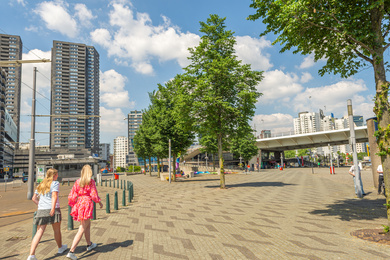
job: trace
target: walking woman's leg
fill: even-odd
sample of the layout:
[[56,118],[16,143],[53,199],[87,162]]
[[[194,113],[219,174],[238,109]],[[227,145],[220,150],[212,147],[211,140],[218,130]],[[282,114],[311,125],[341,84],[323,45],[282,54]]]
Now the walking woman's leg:
[[[70,250],[72,253],[75,250],[83,235],[85,231],[86,224],[86,220],[81,220],[79,228],[77,233],[73,241],[72,246]],[[89,220],[88,221],[89,223]]]
[[37,231],[32,241],[30,251],[30,255],[35,255],[35,251],[42,237],[46,227],[46,225],[41,225],[37,227]]
[[91,243],[90,236],[90,228],[91,224],[90,219],[86,220],[85,221],[85,229],[84,234],[88,247]]
[[58,248],[61,248],[62,246],[62,238],[60,226],[61,226],[61,222],[56,222],[58,223],[53,223],[52,226],[54,233],[54,237],[57,244]]

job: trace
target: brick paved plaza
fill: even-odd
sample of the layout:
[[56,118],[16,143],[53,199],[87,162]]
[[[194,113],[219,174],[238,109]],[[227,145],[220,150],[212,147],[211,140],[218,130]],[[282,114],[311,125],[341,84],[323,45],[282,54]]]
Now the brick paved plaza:
[[[97,211],[98,219],[92,222],[91,236],[93,242],[98,243],[98,247],[91,252],[85,252],[85,240],[82,240],[75,253],[81,259],[271,259],[390,259],[390,246],[358,239],[349,234],[360,229],[377,229],[387,223],[384,205],[385,199],[375,191],[370,170],[363,172],[364,189],[369,194],[363,200],[355,197],[352,178],[348,173],[348,168],[336,168],[336,175],[329,175],[329,168],[314,169],[313,175],[310,168],[282,170],[264,170],[259,173],[226,175],[227,190],[219,190],[219,176],[205,175],[172,183],[162,182],[154,176],[143,175],[119,176],[134,183],[135,191],[134,202],[122,208],[122,192],[112,187],[98,187],[99,193],[105,206],[106,193],[110,193],[111,213],[106,215],[104,208]],[[1,203],[0,220],[0,259],[27,259],[31,240],[33,203],[26,200],[26,184],[4,191],[4,186],[0,186]],[[37,259],[66,259],[64,255],[56,255],[57,250],[52,230],[49,226],[37,250]],[[67,243],[69,248],[76,232],[77,222],[73,231],[67,231],[67,213],[66,200],[70,187],[61,186],[60,194],[63,211],[63,243]],[[5,198],[24,198],[19,200],[24,209],[17,209],[16,205],[4,207],[7,203]],[[119,195],[119,211],[113,211],[113,194],[117,190]]]

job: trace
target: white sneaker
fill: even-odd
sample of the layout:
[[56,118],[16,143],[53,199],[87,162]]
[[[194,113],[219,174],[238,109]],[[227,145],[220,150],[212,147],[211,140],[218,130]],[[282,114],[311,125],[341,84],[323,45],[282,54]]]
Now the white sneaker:
[[67,245],[62,245],[61,248],[58,248],[58,254],[62,254],[63,253],[68,249]]
[[73,260],[77,260],[77,258],[74,253],[70,252],[69,251],[66,257],[72,259]]
[[90,251],[98,246],[97,245],[96,243],[92,243],[92,241],[90,246],[87,246],[87,251]]
[[29,260],[36,260],[38,259],[34,256],[36,255],[31,255],[26,259]]

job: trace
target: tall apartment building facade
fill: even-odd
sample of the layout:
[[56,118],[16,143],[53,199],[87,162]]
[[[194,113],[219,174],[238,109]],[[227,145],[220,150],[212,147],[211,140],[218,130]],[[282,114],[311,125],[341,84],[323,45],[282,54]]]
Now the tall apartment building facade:
[[113,168],[121,167],[125,167],[127,166],[126,161],[126,157],[128,154],[128,138],[123,136],[120,136],[114,139],[114,166]]
[[8,112],[6,108],[6,97],[7,75],[5,70],[0,69],[0,169],[2,170],[6,167],[11,168],[14,164],[14,159],[15,143],[17,139],[17,134],[18,134],[16,125],[11,116]]
[[[17,136],[16,145],[19,141],[20,125],[21,87],[22,79],[21,81],[22,70],[21,66],[17,66],[14,64],[9,64],[11,65],[1,67],[5,72],[7,76],[5,96],[5,105],[17,128]],[[22,42],[20,36],[12,35],[0,34],[0,60],[4,61],[7,60],[22,60]]]
[[100,143],[99,148],[100,146],[99,151],[99,156],[102,160],[107,161],[109,161],[110,153],[110,144],[108,143]]
[[139,128],[142,123],[142,112],[140,111],[134,110],[136,111],[131,111],[128,115],[128,157],[127,155],[126,161],[127,165],[138,165],[138,159],[136,154],[134,151],[134,139],[135,135]]
[[309,112],[305,111],[307,112],[302,112],[298,114],[298,118],[294,118],[293,123],[294,121],[294,133],[296,134],[300,134],[311,133],[320,131],[321,123],[320,113],[313,112]]
[[92,154],[99,154],[100,129],[99,110],[99,54],[93,46],[87,46],[83,44],[58,41],[53,41],[51,71],[51,96],[52,100],[51,105],[51,114],[56,116],[51,116],[50,127],[51,131],[50,140],[50,148],[65,148],[71,151],[85,148],[90,149]]

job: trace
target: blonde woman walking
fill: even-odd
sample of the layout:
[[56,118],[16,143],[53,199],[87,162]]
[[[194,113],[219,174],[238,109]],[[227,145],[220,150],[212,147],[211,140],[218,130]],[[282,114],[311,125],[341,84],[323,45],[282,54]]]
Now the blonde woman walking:
[[77,259],[74,252],[84,233],[87,244],[87,251],[90,251],[96,247],[97,247],[97,243],[92,243],[90,239],[90,219],[92,218],[93,206],[93,201],[100,204],[100,208],[104,207],[98,195],[94,179],[92,181],[92,170],[90,165],[84,165],[81,171],[81,178],[76,181],[68,197],[68,202],[72,209],[70,214],[75,221],[79,221],[80,225],[77,233],[73,241],[72,246],[67,256],[68,258],[73,259]]
[[57,181],[58,175],[58,171],[55,169],[50,169],[46,172],[46,176],[37,188],[33,196],[32,200],[38,207],[37,213],[34,218],[33,223],[37,225],[37,231],[32,241],[30,250],[30,254],[27,260],[36,260],[35,252],[38,245],[41,239],[46,228],[47,224],[51,224],[54,232],[54,237],[58,247],[58,254],[61,254],[65,252],[67,248],[67,245],[62,245],[62,239],[60,227],[61,225],[61,212],[58,198],[59,188],[59,182]]

